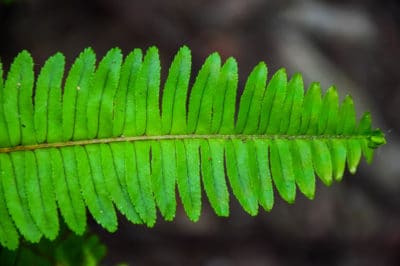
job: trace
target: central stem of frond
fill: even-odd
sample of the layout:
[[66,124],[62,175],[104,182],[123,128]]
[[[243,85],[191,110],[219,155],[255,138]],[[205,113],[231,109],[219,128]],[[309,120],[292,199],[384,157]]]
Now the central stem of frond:
[[48,148],[59,148],[71,146],[80,146],[85,145],[106,143],[121,142],[144,141],[182,140],[189,139],[207,140],[219,140],[217,139],[224,140],[234,139],[247,140],[257,140],[255,139],[274,140],[280,139],[289,140],[295,140],[300,139],[304,140],[333,139],[364,139],[369,137],[365,135],[277,135],[279,134],[270,135],[237,134],[215,134],[211,135],[207,134],[191,134],[187,135],[157,135],[151,136],[147,135],[137,136],[131,136],[127,137],[125,136],[106,138],[86,140],[76,140],[64,142],[45,143],[26,145],[22,145],[11,147],[6,147],[0,148],[0,153],[8,153],[18,151],[24,151]]

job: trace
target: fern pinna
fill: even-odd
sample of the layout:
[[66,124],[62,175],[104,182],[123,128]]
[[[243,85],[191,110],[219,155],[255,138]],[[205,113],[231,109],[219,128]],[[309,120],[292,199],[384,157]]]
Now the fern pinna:
[[158,209],[165,220],[173,220],[176,210],[176,189],[190,220],[198,221],[201,210],[201,183],[212,207],[219,216],[229,216],[229,202],[228,183],[238,201],[250,215],[257,215],[260,205],[269,212],[274,202],[273,183],[282,198],[291,204],[295,200],[296,188],[310,199],[314,198],[316,175],[327,185],[342,178],[346,162],[351,173],[355,172],[362,153],[370,163],[375,148],[386,142],[380,130],[372,130],[370,116],[367,112],[357,124],[352,98],[348,95],[339,106],[337,90],[332,86],[322,97],[319,83],[313,83],[304,95],[302,76],[296,73],[288,82],[285,69],[278,70],[267,83],[267,66],[260,62],[249,75],[237,111],[236,104],[238,73],[236,59],[230,58],[221,66],[220,56],[215,52],[207,58],[196,78],[188,96],[191,67],[191,53],[187,47],[182,47],[173,60],[160,98],[160,62],[157,49],[151,46],[143,56],[141,49],[135,49],[124,59],[119,49],[111,49],[97,65],[94,51],[85,49],[74,62],[63,84],[64,58],[60,52],[48,59],[35,81],[32,57],[24,50],[14,59],[4,83],[0,74],[0,243],[11,250],[18,247],[20,233],[27,241],[38,242],[42,236],[52,240],[57,236],[59,228],[58,210],[69,228],[78,234],[82,234],[86,226],[86,207],[98,223],[111,232],[117,230],[117,218],[115,207],[134,224],[155,225]]

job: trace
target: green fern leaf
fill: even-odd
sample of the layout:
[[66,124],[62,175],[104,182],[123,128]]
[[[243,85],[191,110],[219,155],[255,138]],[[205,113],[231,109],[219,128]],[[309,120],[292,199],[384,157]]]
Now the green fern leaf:
[[249,152],[250,162],[250,166],[255,172],[255,176],[256,180],[253,182],[256,191],[259,203],[266,211],[270,211],[272,209],[274,202],[274,195],[272,186],[272,182],[271,173],[269,165],[269,142],[264,139],[255,139],[250,143]]
[[239,140],[231,140],[226,143],[225,149],[227,170],[227,174],[229,178],[232,188],[234,194],[241,204],[245,210],[252,215],[256,215],[258,211],[258,201],[256,192],[253,188],[255,187],[254,180],[254,173],[253,169],[249,163],[249,157],[247,147],[247,145]]
[[40,73],[37,80],[34,101],[35,101],[34,112],[34,123],[37,141],[39,143],[43,143],[47,138],[47,133],[49,136],[49,142],[60,140],[61,131],[59,130],[61,126],[61,81],[64,71],[64,57],[59,53],[54,56],[49,58]]
[[143,54],[140,49],[134,49],[125,59],[118,48],[111,49],[96,66],[96,56],[90,48],[83,51],[77,58],[63,81],[65,59],[59,52],[47,60],[35,81],[32,57],[25,50],[15,58],[5,79],[0,68],[0,244],[10,249],[17,249],[20,235],[29,242],[38,242],[43,236],[53,241],[59,233],[58,211],[68,227],[77,234],[83,234],[86,227],[86,208],[98,223],[110,232],[117,230],[118,223],[115,208],[135,224],[155,225],[158,211],[166,221],[173,220],[177,209],[177,193],[190,220],[197,221],[201,215],[202,190],[218,216],[229,216],[230,190],[246,212],[256,216],[260,206],[268,212],[272,209],[274,202],[274,186],[282,198],[290,203],[295,201],[297,189],[308,198],[314,199],[317,175],[326,186],[342,179],[346,165],[351,173],[355,172],[362,156],[371,164],[374,149],[386,142],[380,129],[371,129],[371,114],[365,113],[358,124],[352,98],[348,95],[339,106],[337,89],[331,86],[323,96],[319,83],[313,83],[304,95],[302,75],[296,73],[288,82],[286,71],[279,69],[267,83],[267,66],[262,61],[253,69],[248,78],[238,104],[236,102],[238,71],[236,60],[230,57],[222,65],[220,56],[215,52],[207,58],[189,90],[191,67],[191,53],[188,47],[182,47],[173,60],[161,93],[161,66],[157,47],[151,47]]
[[192,221],[196,221],[199,219],[201,211],[201,197],[200,174],[200,169],[199,142],[195,139],[191,140],[175,141],[176,149],[176,160],[180,162],[177,166],[177,185],[180,197],[182,201],[185,210],[188,216]]
[[73,139],[85,139],[87,127],[86,122],[86,104],[88,96],[89,88],[93,74],[95,61],[96,60],[95,55],[92,50],[88,48],[81,53],[74,63],[68,75],[64,88],[62,108],[63,108],[62,116],[63,134],[63,141],[69,141]]
[[162,100],[162,134],[182,134],[186,133],[186,101],[182,101],[179,99],[186,99],[190,76],[191,58],[190,50],[186,47],[182,47],[176,55],[169,70],[169,74],[165,83]]
[[60,212],[69,228],[79,235],[84,233],[86,226],[86,211],[79,184],[77,165],[77,161],[73,147],[66,147],[60,150],[55,148],[50,149],[52,170],[52,176],[54,187],[56,194],[56,198],[60,211]]

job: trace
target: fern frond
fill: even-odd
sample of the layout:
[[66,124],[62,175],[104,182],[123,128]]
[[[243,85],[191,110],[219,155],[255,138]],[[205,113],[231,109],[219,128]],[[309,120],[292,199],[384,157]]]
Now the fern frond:
[[201,184],[212,207],[219,216],[229,216],[229,185],[237,200],[250,215],[257,215],[260,205],[268,212],[274,205],[273,184],[281,197],[289,203],[294,202],[297,189],[311,200],[315,194],[316,175],[327,185],[342,179],[346,163],[351,174],[355,172],[362,154],[370,163],[375,149],[386,141],[380,129],[371,130],[371,117],[367,112],[357,124],[352,98],[348,95],[339,106],[337,90],[331,86],[323,96],[319,83],[313,83],[304,95],[302,76],[296,73],[289,81],[284,69],[278,70],[267,83],[267,65],[262,62],[250,73],[236,111],[238,72],[236,60],[230,57],[222,65],[220,56],[215,52],[208,57],[196,77],[190,91],[191,53],[187,47],[182,47],[173,60],[160,98],[160,62],[157,48],[151,46],[144,55],[140,49],[136,49],[124,59],[119,48],[111,49],[96,66],[96,57],[91,49],[83,50],[62,82],[64,73],[64,57],[59,52],[47,60],[35,81],[33,70],[33,60],[28,52],[23,51],[13,61],[4,83],[1,66],[0,74],[0,244],[14,250],[19,244],[19,235],[31,242],[37,242],[43,237],[54,240],[59,230],[58,210],[70,229],[79,235],[84,233],[86,225],[86,208],[98,223],[111,232],[118,230],[116,208],[133,223],[154,226],[158,209],[165,220],[172,220],[176,213],[178,193],[190,220],[198,221],[201,211]]

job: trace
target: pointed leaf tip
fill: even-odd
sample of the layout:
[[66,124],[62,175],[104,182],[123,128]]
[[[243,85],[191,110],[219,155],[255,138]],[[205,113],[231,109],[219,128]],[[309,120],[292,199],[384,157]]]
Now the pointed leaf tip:
[[380,146],[386,144],[386,141],[384,133],[379,129],[375,129],[377,130],[374,130],[369,138],[369,141],[368,146],[371,148],[375,149]]

